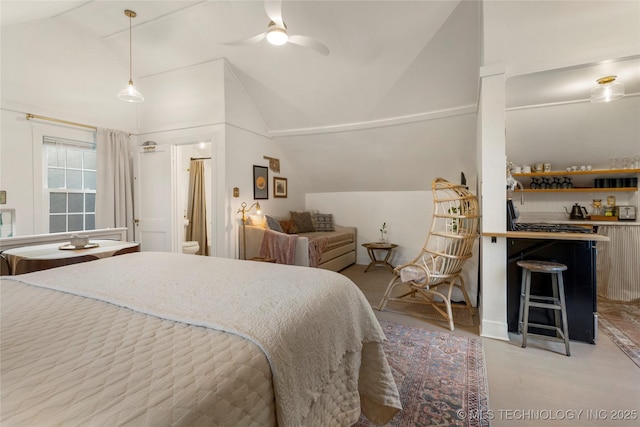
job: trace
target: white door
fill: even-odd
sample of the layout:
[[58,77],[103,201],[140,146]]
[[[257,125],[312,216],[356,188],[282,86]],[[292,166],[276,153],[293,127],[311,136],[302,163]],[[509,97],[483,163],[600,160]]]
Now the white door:
[[175,147],[167,145],[157,145],[153,151],[146,151],[140,146],[135,154],[134,167],[134,179],[135,239],[140,243],[141,251],[159,251],[172,252],[174,247],[173,236],[173,204],[174,196],[172,188],[172,179],[174,168],[175,154]]

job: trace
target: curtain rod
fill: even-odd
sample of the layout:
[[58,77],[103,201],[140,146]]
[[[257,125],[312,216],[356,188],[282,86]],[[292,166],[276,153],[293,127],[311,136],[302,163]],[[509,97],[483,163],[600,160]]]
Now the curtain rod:
[[95,126],[88,125],[69,121],[58,119],[43,116],[31,114],[32,113],[26,113],[26,119],[29,120],[33,119],[37,119],[55,122],[69,125],[87,128],[92,130],[97,131],[97,127]]
[[211,159],[211,157],[206,157],[194,158],[192,156],[190,160],[204,160]]

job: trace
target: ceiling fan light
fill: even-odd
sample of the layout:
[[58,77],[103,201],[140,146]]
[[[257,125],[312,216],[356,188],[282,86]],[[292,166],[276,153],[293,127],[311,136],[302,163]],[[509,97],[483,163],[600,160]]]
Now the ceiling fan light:
[[272,44],[277,46],[286,44],[288,40],[288,35],[285,29],[275,27],[277,28],[271,28],[267,33],[266,37],[268,42]]
[[117,98],[124,101],[131,102],[143,102],[144,98],[142,94],[138,91],[134,85],[132,80],[130,80],[126,88],[123,89],[118,93]]
[[590,102],[597,103],[609,102],[621,98],[625,96],[624,88],[624,84],[615,80],[617,76],[608,76],[595,80],[599,84],[591,90]]

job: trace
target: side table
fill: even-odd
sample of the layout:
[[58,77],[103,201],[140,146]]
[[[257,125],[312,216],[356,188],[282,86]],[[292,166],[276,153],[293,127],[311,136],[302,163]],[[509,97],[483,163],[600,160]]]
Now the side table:
[[[366,273],[371,267],[378,265],[384,266],[388,268],[393,272],[394,268],[388,261],[391,256],[392,252],[394,248],[398,247],[397,244],[378,242],[374,243],[365,243],[361,245],[366,248],[368,252],[371,262],[366,268],[364,272]],[[384,259],[377,259],[375,251],[385,251],[385,255]]]

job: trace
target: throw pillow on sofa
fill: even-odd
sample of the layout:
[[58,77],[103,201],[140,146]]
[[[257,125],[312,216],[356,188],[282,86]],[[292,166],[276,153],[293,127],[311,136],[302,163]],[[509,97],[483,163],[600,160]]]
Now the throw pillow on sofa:
[[280,232],[284,232],[279,222],[274,218],[268,215],[265,215],[268,228],[274,231]]
[[315,231],[335,231],[334,227],[333,218],[332,214],[328,214],[316,213],[314,215],[315,221]]
[[294,222],[297,228],[299,233],[310,232],[315,231],[311,217],[310,212],[298,212],[290,211],[291,218]]
[[289,234],[297,234],[298,230],[293,220],[289,219],[284,219],[286,220],[280,220],[280,225],[284,233]]

